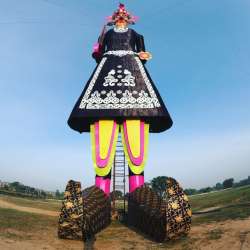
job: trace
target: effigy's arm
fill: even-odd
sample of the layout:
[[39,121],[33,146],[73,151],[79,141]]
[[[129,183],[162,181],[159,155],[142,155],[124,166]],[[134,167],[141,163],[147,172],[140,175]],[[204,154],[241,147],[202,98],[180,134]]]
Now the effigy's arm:
[[144,37],[142,35],[138,34],[137,33],[136,42],[136,48],[139,56],[143,64],[145,64],[148,59],[149,61],[152,57],[152,55],[148,52],[147,52],[145,48]]
[[98,42],[95,44],[94,44],[92,56],[96,61],[98,63],[100,62],[103,55],[105,51],[106,43],[106,34],[101,34],[98,39]]
[[138,34],[137,35],[136,42],[137,52],[141,52],[141,51],[145,52],[145,48],[144,37],[142,35]]

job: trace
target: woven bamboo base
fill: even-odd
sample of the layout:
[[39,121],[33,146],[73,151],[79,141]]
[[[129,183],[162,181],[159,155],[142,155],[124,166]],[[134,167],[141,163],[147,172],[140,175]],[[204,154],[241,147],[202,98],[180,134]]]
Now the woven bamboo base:
[[137,189],[133,192],[129,194],[128,203],[128,224],[138,229],[155,240],[161,242],[165,240],[175,239],[189,232],[191,223],[191,211],[187,196],[184,194],[183,190],[175,179],[169,177],[167,180],[167,191],[166,189],[167,199],[163,201],[151,188],[145,185]]
[[109,199],[104,192],[95,186],[90,187],[82,191],[80,182],[76,182],[71,180],[67,184],[64,197],[62,204],[61,212],[59,217],[58,234],[58,238],[69,239],[83,240],[85,241],[94,237],[95,234],[105,228],[110,224],[111,220],[111,204]]

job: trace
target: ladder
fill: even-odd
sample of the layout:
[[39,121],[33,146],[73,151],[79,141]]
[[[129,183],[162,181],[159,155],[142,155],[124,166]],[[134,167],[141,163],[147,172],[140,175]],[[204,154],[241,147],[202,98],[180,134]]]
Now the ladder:
[[[125,156],[122,143],[121,136],[119,134],[116,149],[115,158],[114,156],[113,171],[112,177],[113,179],[113,189],[114,195],[115,193],[115,191],[121,191],[123,194],[123,211],[125,214],[126,205],[125,201],[126,187],[126,163]],[[115,195],[114,196],[113,194],[112,201],[112,210],[115,211],[116,211],[116,204]]]

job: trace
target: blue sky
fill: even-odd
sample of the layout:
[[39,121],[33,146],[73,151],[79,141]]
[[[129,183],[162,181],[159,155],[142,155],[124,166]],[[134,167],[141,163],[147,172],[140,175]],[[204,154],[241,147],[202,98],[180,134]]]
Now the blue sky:
[[[233,177],[238,180],[250,175],[250,22],[250,2],[246,0],[205,0],[135,1],[129,0],[124,2],[130,12],[139,17],[138,23],[132,28],[144,35],[147,50],[153,54],[153,59],[146,65],[168,108],[174,122],[173,128],[163,133],[150,135],[149,156],[145,171],[146,181],[158,175],[174,176],[185,187],[201,187],[212,185],[229,177]],[[96,0],[75,1],[59,0],[0,0],[0,108],[1,121],[0,130],[0,179],[8,181],[20,181],[28,185],[53,190],[58,189],[63,190],[68,179],[80,180],[85,187],[94,183],[94,171],[92,166],[89,134],[79,134],[68,127],[67,120],[74,104],[95,66],[95,62],[91,57],[92,46],[96,41],[106,16],[110,15],[117,7],[118,1]]]

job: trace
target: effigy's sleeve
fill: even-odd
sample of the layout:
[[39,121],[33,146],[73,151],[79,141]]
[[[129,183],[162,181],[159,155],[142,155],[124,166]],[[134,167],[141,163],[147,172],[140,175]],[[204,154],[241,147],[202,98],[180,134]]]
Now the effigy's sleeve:
[[138,34],[137,35],[136,42],[137,52],[141,52],[141,51],[145,52],[145,50],[144,37],[142,35]]
[[105,52],[106,46],[106,34],[105,34],[102,42],[100,44],[101,37],[98,38],[98,44],[97,42],[98,47],[92,54],[92,56],[96,61],[98,63],[100,62],[102,57]]
[[102,55],[106,52],[107,40],[107,32],[104,36],[101,46],[101,55]]
[[[144,52],[146,51],[145,46],[144,39],[143,35],[137,34],[136,37],[136,51],[139,52]],[[146,62],[146,60],[141,60],[144,65]]]

